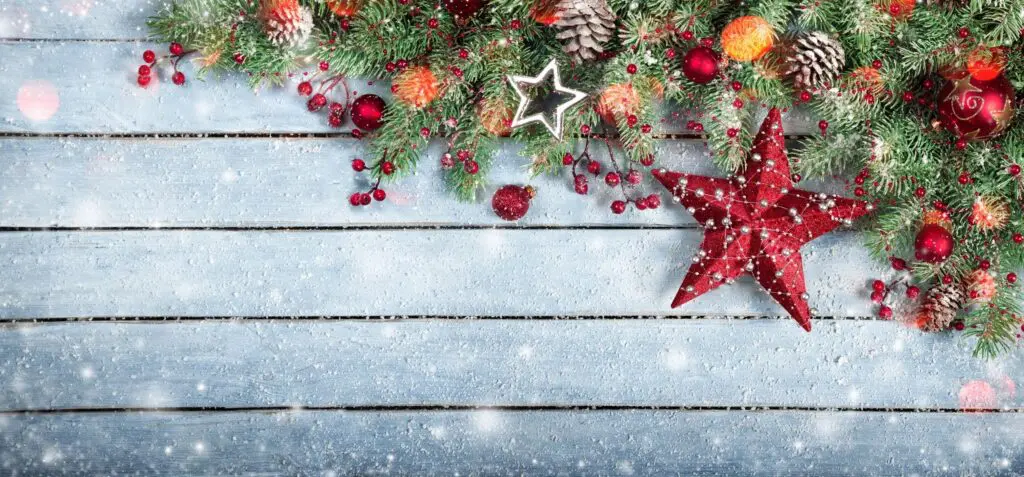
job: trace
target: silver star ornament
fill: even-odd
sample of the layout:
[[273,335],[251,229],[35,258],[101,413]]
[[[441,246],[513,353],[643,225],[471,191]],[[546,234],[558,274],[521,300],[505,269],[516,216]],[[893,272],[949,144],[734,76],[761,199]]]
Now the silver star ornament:
[[[536,77],[510,75],[508,79],[519,98],[519,105],[510,127],[515,128],[534,123],[541,123],[557,140],[562,138],[564,115],[566,111],[586,98],[587,94],[580,91],[567,88],[562,84],[557,61],[553,59]],[[524,89],[545,85],[549,81],[553,82],[553,87],[546,98],[541,98],[542,102],[540,111],[535,112],[530,111],[538,109],[530,104],[536,102]],[[558,104],[552,115],[549,106]],[[558,96],[557,102],[551,99]]]

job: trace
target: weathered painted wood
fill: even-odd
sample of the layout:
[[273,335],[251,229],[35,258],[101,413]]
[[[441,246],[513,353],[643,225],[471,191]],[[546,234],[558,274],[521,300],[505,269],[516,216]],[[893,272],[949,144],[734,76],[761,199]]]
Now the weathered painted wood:
[[[0,42],[0,72],[4,77],[19,79],[0,83],[0,98],[24,98],[19,101],[0,103],[0,132],[75,133],[283,133],[338,132],[327,124],[326,113],[313,114],[306,111],[304,100],[295,93],[294,82],[283,88],[264,88],[256,98],[243,77],[235,75],[200,82],[194,78],[183,88],[158,80],[145,89],[136,86],[136,73],[142,52],[147,48],[167,48],[163,45],[131,42]],[[816,129],[808,113],[798,111],[787,115],[787,134],[813,133]],[[388,87],[380,83],[369,85],[364,81],[351,81],[352,87],[360,93],[371,92],[389,97]],[[672,132],[681,131],[686,119],[656,125],[662,130]]]
[[1024,414],[973,414],[834,412],[540,411],[525,412],[481,410],[477,411],[367,412],[298,411],[282,412],[16,415],[0,419],[0,463],[10,475],[256,475],[521,475],[526,474],[565,475],[1017,475],[1024,466]]
[[[381,230],[292,232],[172,231],[116,232],[21,232],[0,234],[0,318],[26,318],[111,316],[431,315],[607,315],[611,314],[778,315],[783,310],[747,278],[719,289],[676,310],[668,307],[700,242],[700,230]],[[832,233],[803,248],[810,301],[822,316],[870,316],[873,310],[864,287],[883,272],[853,233]]]
[[147,18],[159,11],[166,2],[161,0],[7,0],[0,4],[0,39],[105,40],[140,40],[149,36],[145,23]]
[[812,334],[803,333],[786,320],[513,320],[430,319],[395,321],[220,321],[157,323],[96,322],[8,326],[0,330],[0,411],[36,409],[204,407],[208,408],[469,405],[481,406],[588,405],[751,407],[959,408],[963,392],[973,396],[972,406],[1022,408],[1013,384],[1024,381],[1024,369],[1018,359],[989,362],[973,359],[952,335],[926,335],[889,321],[818,321]]
[[[510,142],[501,152],[490,175],[491,184],[476,204],[461,203],[447,190],[437,161],[424,161],[421,173],[387,188],[390,199],[386,204],[355,208],[348,206],[348,194],[369,188],[367,175],[353,172],[349,161],[362,155],[364,143],[351,139],[151,139],[41,138],[0,140],[0,220],[1,227],[203,227],[383,225],[418,224],[465,225],[507,224],[492,212],[489,199],[494,189],[508,183],[533,184],[539,191],[521,225],[639,225],[678,226],[695,224],[690,215],[664,198],[665,208],[613,216],[608,205],[622,195],[618,189],[610,189],[596,176],[589,197],[574,194],[570,175],[530,177],[527,158],[520,156],[520,147]],[[694,173],[720,176],[700,141],[668,140],[661,142],[658,153],[662,164]],[[839,182],[803,184],[802,188],[841,193]],[[646,184],[634,194],[662,193],[664,188],[645,173]],[[435,158],[443,154],[443,145],[435,142],[425,156]],[[598,149],[593,156],[608,167],[606,150]]]

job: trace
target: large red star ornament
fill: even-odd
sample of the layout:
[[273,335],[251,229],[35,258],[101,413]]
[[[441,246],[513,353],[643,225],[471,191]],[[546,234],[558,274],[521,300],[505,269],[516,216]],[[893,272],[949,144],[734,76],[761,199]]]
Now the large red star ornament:
[[807,332],[811,330],[811,312],[806,291],[800,246],[869,212],[872,208],[866,202],[794,189],[783,136],[780,111],[773,108],[760,128],[742,174],[727,179],[692,175],[660,169],[653,171],[654,176],[673,194],[673,202],[681,203],[705,229],[703,242],[672,304],[675,308],[748,272]]

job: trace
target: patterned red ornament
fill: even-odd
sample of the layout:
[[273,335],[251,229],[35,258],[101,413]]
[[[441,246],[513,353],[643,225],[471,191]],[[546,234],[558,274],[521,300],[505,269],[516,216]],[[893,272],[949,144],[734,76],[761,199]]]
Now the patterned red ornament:
[[811,192],[793,188],[779,109],[772,108],[761,127],[742,176],[715,178],[656,169],[653,174],[706,229],[700,249],[671,306],[677,307],[742,275],[749,274],[807,331],[811,329],[811,312],[807,299],[800,246],[867,213],[872,208],[866,202]]
[[492,208],[497,215],[504,220],[509,221],[513,221],[518,220],[525,216],[529,209],[530,203],[535,194],[534,188],[530,186],[522,187],[515,185],[507,185],[498,189],[495,193],[492,199]]
[[367,94],[359,97],[352,103],[350,113],[352,121],[357,127],[366,131],[372,131],[381,127],[386,104],[384,100],[377,95]]
[[938,98],[939,104],[938,113],[944,127],[956,136],[972,140],[988,139],[998,136],[1009,126],[1014,114],[1015,91],[1008,79],[1002,75],[991,81],[982,81],[963,73],[949,80],[940,92]]
[[466,20],[474,15],[484,7],[484,0],[442,0],[442,3],[445,9],[459,20]]
[[710,48],[699,46],[688,51],[684,56],[682,62],[682,70],[684,75],[693,82],[699,84],[705,84],[714,80],[718,73],[720,57]]

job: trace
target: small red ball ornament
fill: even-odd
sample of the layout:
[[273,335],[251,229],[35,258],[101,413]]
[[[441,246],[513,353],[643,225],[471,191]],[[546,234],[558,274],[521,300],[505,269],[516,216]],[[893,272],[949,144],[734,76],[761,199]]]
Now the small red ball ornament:
[[720,58],[716,52],[709,48],[701,46],[698,46],[688,51],[684,56],[682,60],[682,73],[691,81],[698,84],[706,84],[712,81],[718,75]]
[[484,6],[485,0],[442,0],[442,3],[445,9],[459,20],[467,20],[481,10]]
[[928,224],[921,228],[916,237],[915,242],[915,257],[919,260],[930,263],[939,263],[943,262],[952,254],[954,247],[954,239],[951,233],[943,227],[937,224]]
[[359,96],[352,104],[350,114],[352,122],[359,128],[368,131],[372,131],[381,127],[386,104],[384,100],[378,96],[370,94]]
[[529,209],[530,202],[535,195],[535,189],[530,186],[523,187],[515,185],[507,185],[498,189],[495,193],[492,199],[492,207],[497,216],[506,221],[515,221],[520,219],[525,216]]
[[939,106],[938,113],[944,127],[956,136],[971,140],[982,140],[998,136],[1008,127],[1013,117],[1015,92],[1013,86],[1005,76],[1001,75],[990,81],[982,81],[965,74],[961,74],[946,83],[938,95]]

